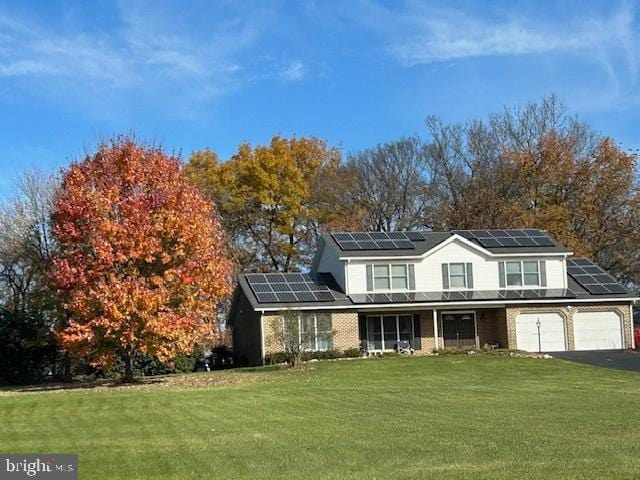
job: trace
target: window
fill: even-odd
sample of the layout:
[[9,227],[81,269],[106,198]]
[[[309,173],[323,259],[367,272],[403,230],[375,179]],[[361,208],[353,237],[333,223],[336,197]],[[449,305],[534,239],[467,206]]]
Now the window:
[[449,266],[449,288],[453,289],[456,288],[467,288],[466,281],[465,263],[450,263]]
[[378,291],[399,290],[406,290],[410,288],[409,275],[409,269],[407,264],[393,264],[389,265],[373,265],[373,289]]
[[374,286],[375,290],[390,290],[389,266],[387,265],[374,265]]
[[537,261],[524,261],[523,265],[524,285],[531,286],[536,286],[540,285],[539,265]]
[[317,314],[305,314],[299,317],[299,333],[303,351],[324,351],[333,349],[332,336],[332,320],[330,314],[322,313]]
[[520,286],[523,284],[522,279],[522,266],[521,262],[506,262],[506,282],[507,286]]
[[541,286],[541,274],[540,267],[541,263],[537,261],[510,261],[505,263],[505,268],[506,286]]
[[413,347],[414,343],[414,328],[412,315],[385,315],[381,316],[367,316],[367,338],[368,350],[394,350],[398,341],[408,341]]
[[403,289],[407,290],[408,286],[407,265],[391,265],[392,275],[392,289],[395,290]]

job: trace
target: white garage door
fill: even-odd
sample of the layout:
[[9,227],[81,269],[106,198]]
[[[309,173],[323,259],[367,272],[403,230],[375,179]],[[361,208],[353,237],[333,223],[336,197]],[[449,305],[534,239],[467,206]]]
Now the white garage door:
[[562,351],[566,350],[566,346],[565,323],[564,318],[560,313],[534,313],[520,314],[516,319],[516,333],[517,349],[532,352],[543,352]]
[[575,350],[622,349],[622,322],[620,317],[615,311],[602,311],[600,312],[577,312],[574,316],[574,334]]

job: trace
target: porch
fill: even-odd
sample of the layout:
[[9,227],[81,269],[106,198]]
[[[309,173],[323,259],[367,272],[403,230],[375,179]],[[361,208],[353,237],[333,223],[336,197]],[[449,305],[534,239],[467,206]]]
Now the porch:
[[498,348],[507,348],[508,339],[505,308],[479,308],[477,309],[438,309],[415,312],[369,312],[359,314],[358,329],[361,349],[371,353],[379,353],[389,351],[395,351],[402,342],[409,342],[413,350],[419,353],[424,353],[439,349],[467,349],[480,348],[486,345]]

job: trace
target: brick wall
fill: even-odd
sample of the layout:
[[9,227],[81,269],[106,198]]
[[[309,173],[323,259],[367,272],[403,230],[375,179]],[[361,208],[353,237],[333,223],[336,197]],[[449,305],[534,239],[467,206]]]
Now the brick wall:
[[[436,347],[434,337],[433,318],[433,314],[432,310],[420,311],[420,323],[421,345],[421,349],[418,351],[421,353],[431,352]],[[441,337],[441,331],[440,334]]]
[[[351,348],[359,348],[358,319],[357,312],[331,312],[332,319],[333,341],[333,349],[345,350]],[[263,315],[263,320],[265,340],[265,353],[270,353],[282,351],[282,346],[277,344],[274,338],[273,331],[280,324],[281,316],[277,313],[270,313]],[[311,314],[316,312],[307,312]]]
[[582,304],[563,306],[565,305],[542,305],[510,306],[506,308],[506,324],[507,336],[509,348],[517,349],[517,342],[515,324],[518,314],[523,313],[534,313],[539,312],[543,313],[558,312],[565,318],[567,335],[567,345],[569,350],[575,350],[574,337],[574,331],[573,318],[576,312],[595,311],[609,311],[613,310],[619,313],[623,321],[625,348],[631,348],[632,331],[633,327],[628,304],[607,303],[594,305]]

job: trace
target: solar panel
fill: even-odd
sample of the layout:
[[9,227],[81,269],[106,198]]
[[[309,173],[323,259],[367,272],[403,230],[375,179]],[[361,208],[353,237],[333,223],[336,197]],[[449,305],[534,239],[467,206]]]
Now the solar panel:
[[567,259],[567,272],[577,283],[593,295],[622,294],[626,294],[627,290],[621,285],[610,275],[598,266],[587,259]]
[[422,292],[395,293],[357,294],[351,295],[350,298],[356,304],[377,304],[400,303],[431,302],[454,302],[476,300],[534,300],[542,298],[576,298],[576,294],[570,290],[564,289],[522,289],[518,290],[502,290],[466,291]]
[[331,291],[326,284],[320,280],[315,280],[309,274],[295,273],[273,273],[271,274],[247,274],[246,279],[250,287],[254,293],[259,303],[284,303],[307,302],[320,302],[333,301],[334,297]]
[[451,232],[476,242],[486,248],[495,248],[542,247],[553,247],[557,245],[544,231],[533,229],[514,229],[512,230],[454,230]]
[[344,232],[342,233],[335,233],[331,235],[342,251],[373,250],[388,250],[415,249],[414,241],[425,241],[424,236],[418,232],[358,232],[348,233]]
[[408,239],[412,241],[425,241],[426,239],[424,235],[420,232],[414,231],[407,231],[405,233]]

